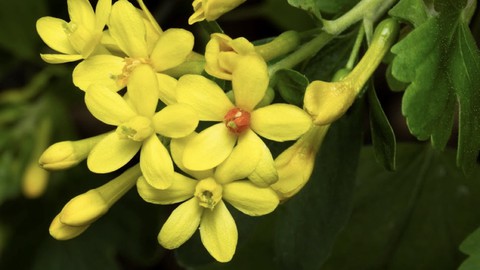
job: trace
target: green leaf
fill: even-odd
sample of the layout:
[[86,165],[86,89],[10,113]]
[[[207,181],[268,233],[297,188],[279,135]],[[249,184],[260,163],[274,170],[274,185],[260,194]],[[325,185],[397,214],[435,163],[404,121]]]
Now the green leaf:
[[33,0],[27,0],[23,1],[0,1],[0,25],[2,25],[2,31],[0,31],[0,47],[7,50],[16,56],[23,59],[39,59],[37,50],[40,39],[36,32],[35,23],[38,18],[45,15],[46,11],[45,5],[45,1]]
[[283,69],[275,72],[275,87],[286,102],[292,104],[302,107],[305,90],[309,83],[308,79],[302,74],[294,70],[288,69]]
[[412,24],[415,27],[417,27],[427,20],[427,16],[426,7],[424,1],[420,0],[402,0],[396,5],[388,12],[390,16],[395,17],[399,19],[405,20]]
[[461,244],[459,248],[462,252],[471,256],[465,260],[460,267],[459,270],[475,270],[480,268],[480,228],[477,228],[474,232],[469,235]]
[[396,140],[395,135],[387,117],[386,116],[377,97],[375,89],[373,85],[367,89],[370,111],[370,126],[373,146],[375,151],[375,159],[388,170],[395,170],[396,164],[395,160],[396,156]]
[[362,141],[362,124],[361,102],[359,102],[349,114],[333,124],[328,133],[317,157],[313,173],[308,183],[297,195],[286,202],[278,209],[275,239],[275,250],[277,257],[279,269],[293,269],[302,270],[319,269],[329,255],[337,235],[349,219],[352,202],[355,177],[359,152]]
[[329,13],[331,14],[335,14],[342,11],[345,11],[353,7],[360,0],[339,0],[335,1],[323,0],[288,0],[288,3],[293,6],[307,11],[314,14],[318,19],[321,19],[321,12]]
[[456,250],[461,241],[480,223],[480,213],[471,209],[477,209],[480,202],[480,170],[475,170],[470,177],[466,177],[460,170],[451,165],[455,155],[454,151],[439,152],[425,146],[402,144],[398,146],[397,171],[389,172],[374,162],[374,150],[370,147],[363,149],[359,167],[353,212],[348,225],[338,238],[333,251],[323,270],[337,270],[348,269],[365,270],[376,269],[401,270],[405,269],[414,270],[434,269],[439,270],[450,270],[458,267],[464,256]]
[[[402,106],[402,113],[407,117],[407,123],[412,134],[421,140],[431,139],[433,146],[438,149],[443,149],[451,136],[455,114],[458,109],[459,134],[458,139],[457,164],[466,172],[470,171],[475,164],[480,147],[480,75],[480,54],[469,28],[464,12],[469,11],[471,6],[465,7],[466,1],[449,0],[435,1],[434,7],[437,13],[431,14],[428,19],[393,47],[392,52],[397,55],[393,61],[392,73],[398,80],[411,83],[404,94]],[[408,14],[397,12],[397,16],[408,18]],[[473,5],[475,1],[469,1],[468,5]]]

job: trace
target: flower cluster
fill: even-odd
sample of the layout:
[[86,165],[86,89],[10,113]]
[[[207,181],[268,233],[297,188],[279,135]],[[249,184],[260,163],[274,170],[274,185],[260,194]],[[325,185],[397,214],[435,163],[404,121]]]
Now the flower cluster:
[[[73,83],[85,93],[85,103],[92,116],[113,127],[110,132],[78,141],[65,141],[54,144],[44,152],[39,161],[42,167],[49,170],[69,168],[86,159],[88,169],[95,173],[110,173],[121,168],[139,154],[139,163],[104,185],[73,198],[54,219],[50,228],[51,236],[61,240],[70,239],[79,235],[101,216],[132,187],[136,186],[139,194],[146,202],[158,204],[179,204],[159,232],[158,241],[164,248],[173,249],[179,247],[199,228],[202,242],[210,254],[221,263],[232,259],[238,239],[236,225],[224,202],[251,216],[258,216],[270,213],[277,207],[280,201],[293,195],[304,185],[309,175],[292,182],[282,178],[296,177],[295,169],[306,159],[313,160],[317,149],[318,131],[312,127],[312,117],[302,109],[291,104],[273,103],[268,94],[270,81],[267,62],[258,49],[245,38],[233,39],[223,34],[212,34],[203,56],[192,51],[194,40],[193,34],[183,29],[163,30],[156,22],[142,1],[138,2],[141,10],[126,0],[99,0],[94,11],[88,0],[68,0],[70,22],[50,17],[43,17],[37,21],[37,31],[46,44],[59,53],[41,54],[42,59],[52,64],[79,61],[73,72]],[[244,1],[196,1],[192,2],[195,12],[189,21],[212,20]],[[295,140],[303,138],[276,162],[263,139],[281,142]],[[218,80],[230,81],[231,89],[222,89],[213,79],[200,75],[203,70]],[[195,61],[201,64],[200,72],[193,72],[187,65]]]

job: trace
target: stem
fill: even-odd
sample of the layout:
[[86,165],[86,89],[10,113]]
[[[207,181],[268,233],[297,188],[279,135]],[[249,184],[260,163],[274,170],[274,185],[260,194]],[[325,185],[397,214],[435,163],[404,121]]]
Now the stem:
[[388,9],[397,0],[362,0],[355,6],[350,10],[338,19],[332,20],[322,20],[323,24],[323,29],[328,33],[334,35],[338,35],[352,25],[364,18],[371,18],[372,20],[376,19]]
[[105,199],[105,203],[110,207],[124,195],[128,191],[135,185],[138,178],[142,175],[139,163],[124,172],[119,176],[108,182],[100,187],[96,188],[97,192]]
[[364,37],[364,33],[365,34],[363,25],[361,25],[358,31],[358,33],[353,47],[348,61],[346,65],[346,68],[350,70],[354,67],[355,62],[356,62],[360,47]]
[[278,36],[268,43],[256,46],[255,47],[256,52],[258,53],[267,61],[274,59],[282,55],[284,55],[290,52],[296,48],[300,45],[300,38],[299,34],[295,31],[286,31]]
[[334,37],[333,35],[323,32],[309,42],[300,47],[300,48],[286,57],[279,61],[269,67],[269,75],[271,76],[275,74],[278,70],[292,68],[301,62],[310,57],[314,55]]

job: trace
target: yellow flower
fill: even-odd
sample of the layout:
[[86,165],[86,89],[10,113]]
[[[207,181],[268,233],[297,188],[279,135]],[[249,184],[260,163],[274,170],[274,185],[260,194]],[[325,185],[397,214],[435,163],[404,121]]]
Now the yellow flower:
[[241,57],[241,56],[256,53],[254,46],[246,39],[242,37],[233,39],[224,34],[216,33],[211,35],[210,40],[206,45],[205,54],[205,59],[206,63],[205,67],[205,71],[211,75],[224,80],[232,80],[232,73]]
[[100,44],[103,30],[109,17],[111,6],[111,0],[99,0],[96,6],[95,13],[88,0],[67,0],[70,19],[68,23],[62,19],[50,17],[43,17],[38,20],[36,25],[37,31],[44,42],[52,49],[62,54],[41,54],[42,59],[49,63],[62,63],[75,61],[88,58],[95,50],[106,51]]
[[63,208],[59,214],[55,217],[50,226],[50,234],[55,238],[59,240],[65,240],[73,238],[77,236],[87,229],[91,224],[101,217],[128,191],[135,185],[137,178],[142,175],[138,165],[129,169],[114,179],[99,187],[77,196],[69,201]]
[[177,138],[186,136],[194,131],[198,123],[198,119],[194,110],[183,104],[177,104],[169,105],[156,113],[158,85],[154,71],[146,65],[140,65],[132,73],[128,83],[127,100],[119,94],[101,86],[93,85],[86,91],[85,100],[87,107],[94,116],[104,123],[117,126],[116,131],[109,134],[94,146],[87,157],[87,164],[90,170],[97,173],[107,173],[118,169],[127,163],[141,148],[140,159],[140,164],[143,174],[150,184],[158,188],[166,188],[170,185],[173,174],[173,165],[169,153],[156,134],[166,137]]
[[[237,169],[241,177],[246,177],[253,172],[261,160],[269,162],[273,165],[273,159],[268,151],[268,157],[264,156],[265,144],[258,135],[271,140],[278,141],[295,140],[310,128],[312,121],[308,114],[298,107],[287,104],[274,104],[259,108],[255,108],[265,94],[269,82],[266,64],[258,55],[247,55],[242,58],[233,74],[232,82],[235,104],[231,102],[221,88],[213,82],[201,76],[195,75],[185,75],[179,79],[177,87],[177,102],[188,104],[198,112],[200,120],[221,122],[203,130],[187,144],[182,162],[185,167],[191,170],[206,170],[222,164],[216,171],[222,171],[224,167],[233,167]],[[229,177],[226,173],[221,175],[216,179],[222,181]],[[277,180],[270,179],[268,184]]]
[[177,66],[183,62],[192,51],[194,40],[193,35],[189,32],[183,29],[169,29],[151,39],[152,34],[148,34],[155,29],[145,26],[151,24],[140,11],[135,8],[132,4],[124,0],[119,0],[112,7],[109,23],[108,22],[110,42],[112,42],[121,50],[120,55],[95,55],[83,61],[74,69],[73,76],[73,81],[76,86],[85,91],[93,83],[100,84],[115,91],[122,89],[126,85],[133,70],[138,66],[144,64],[148,65],[157,72],[156,76],[159,84],[170,84],[173,78],[161,73],[166,70]]
[[188,21],[189,24],[193,24],[197,22],[205,20],[210,21],[215,20],[224,14],[232,10],[247,0],[194,0],[192,4],[194,10],[194,14],[192,14]]
[[300,191],[310,178],[314,167],[316,155],[330,126],[317,126],[315,125],[291,146],[281,153],[275,160],[275,166],[277,170],[279,180],[275,183],[271,185],[271,188],[276,191],[280,198],[284,200],[293,196]]
[[[230,167],[228,171],[221,172],[231,176],[231,177],[222,181],[218,181],[219,171],[215,170],[204,171],[202,176],[195,180],[175,172],[174,180],[171,187],[165,190],[159,190],[152,187],[141,177],[137,183],[137,189],[141,197],[148,202],[158,204],[172,204],[182,202],[172,213],[161,229],[158,238],[159,243],[167,249],[174,249],[180,246],[190,238],[199,227],[200,230],[201,241],[210,254],[217,260],[221,262],[227,262],[231,260],[235,252],[238,234],[235,222],[224,202],[225,201],[245,214],[252,216],[258,216],[268,214],[276,208],[279,202],[277,195],[272,189],[259,187],[247,180],[234,181],[237,172],[235,167]],[[182,153],[171,154],[181,157]],[[184,151],[180,146],[177,150]]]

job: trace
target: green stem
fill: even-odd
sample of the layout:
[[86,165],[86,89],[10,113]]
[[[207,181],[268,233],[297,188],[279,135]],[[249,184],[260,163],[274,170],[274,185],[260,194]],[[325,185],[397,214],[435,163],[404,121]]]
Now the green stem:
[[360,47],[364,37],[365,32],[364,29],[363,25],[361,25],[358,31],[358,33],[353,47],[348,61],[345,67],[350,70],[354,67],[355,62],[356,62]]
[[379,18],[390,6],[394,4],[397,0],[362,0],[355,6],[350,10],[342,16],[337,19],[333,20],[322,20],[323,25],[323,29],[328,33],[334,35],[338,35],[352,25],[361,20],[365,18],[369,18],[372,22],[373,21]]
[[269,61],[278,57],[286,54],[290,52],[296,48],[300,45],[300,38],[299,34],[295,31],[286,31],[275,38],[271,41],[267,43],[261,45],[255,46],[256,52],[260,54],[266,60],[264,61]]
[[297,50],[269,67],[269,72],[270,76],[271,76],[281,69],[285,69],[292,68],[301,62],[310,57],[314,55],[334,37],[333,35],[323,32],[309,42],[304,44]]

